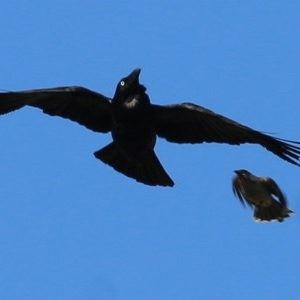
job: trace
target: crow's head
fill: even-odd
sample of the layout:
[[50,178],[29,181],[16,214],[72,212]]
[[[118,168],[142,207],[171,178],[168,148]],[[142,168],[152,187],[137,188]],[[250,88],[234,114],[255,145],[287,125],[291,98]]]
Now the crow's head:
[[114,98],[127,97],[133,95],[138,92],[143,93],[147,90],[144,86],[139,83],[139,77],[141,70],[142,69],[138,68],[134,70],[133,70],[128,76],[121,79],[118,84],[116,89]]

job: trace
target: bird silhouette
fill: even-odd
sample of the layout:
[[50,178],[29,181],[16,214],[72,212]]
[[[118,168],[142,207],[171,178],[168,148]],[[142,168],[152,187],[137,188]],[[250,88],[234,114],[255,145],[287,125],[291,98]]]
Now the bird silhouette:
[[203,107],[190,103],[185,103],[170,105],[161,105],[151,104],[145,88],[139,81],[140,69],[136,69],[118,82],[113,99],[80,86],[70,86],[0,93],[0,114],[5,114],[21,108],[27,105],[42,109],[44,113],[53,116],[59,116],[76,122],[95,132],[106,133],[111,132],[112,142],[108,145],[94,153],[95,157],[99,159],[121,173],[147,185],[173,186],[174,182],[164,169],[156,155],[154,149],[157,137],[163,138],[170,142],[177,143],[198,143],[209,142],[225,143],[233,145],[239,145],[244,143],[259,144],[281,158],[295,165],[299,165],[300,150],[299,143],[273,137],[238,123]]
[[294,212],[287,207],[287,201],[283,193],[280,189],[276,182],[272,179],[268,177],[258,177],[252,174],[248,171],[244,169],[240,170],[235,170],[236,175],[233,179],[232,186],[234,194],[236,195],[243,205],[247,204],[254,209],[254,220],[259,221],[271,221],[276,220],[280,222],[285,221],[283,220],[289,216]]

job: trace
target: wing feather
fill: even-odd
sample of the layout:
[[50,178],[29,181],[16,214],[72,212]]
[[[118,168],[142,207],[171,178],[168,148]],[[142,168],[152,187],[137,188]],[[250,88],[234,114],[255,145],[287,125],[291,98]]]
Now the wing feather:
[[271,136],[250,128],[205,108],[191,103],[184,103],[182,104],[164,106],[156,105],[152,105],[154,122],[158,136],[166,139],[167,141],[177,143],[197,143],[210,142],[225,143],[235,145],[239,145],[245,143],[259,144],[276,155],[287,161],[299,166],[300,151],[299,142],[290,141],[277,138]]
[[23,107],[23,106],[28,105],[42,109],[44,113],[53,116],[59,116],[76,122],[94,131],[106,133],[111,130],[112,125],[111,108],[111,99],[92,91],[82,87],[72,86],[74,87],[61,87],[45,89],[39,89],[16,92],[10,92],[0,93],[0,115],[5,114]]

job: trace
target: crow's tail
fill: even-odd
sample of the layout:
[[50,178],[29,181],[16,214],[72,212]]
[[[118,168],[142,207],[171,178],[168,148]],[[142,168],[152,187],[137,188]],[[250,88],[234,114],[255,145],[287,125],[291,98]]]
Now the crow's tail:
[[148,185],[155,186],[157,185],[162,186],[173,186],[174,183],[162,166],[155,154],[153,150],[148,152],[140,158],[136,159],[130,159],[125,156],[119,149],[114,142],[110,143],[110,144],[94,153],[95,157],[114,168],[117,171],[129,177],[133,178],[137,181]]

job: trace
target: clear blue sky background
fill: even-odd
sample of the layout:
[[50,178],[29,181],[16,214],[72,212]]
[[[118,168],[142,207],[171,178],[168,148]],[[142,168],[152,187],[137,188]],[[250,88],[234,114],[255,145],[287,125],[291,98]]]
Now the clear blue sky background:
[[[92,153],[106,145],[111,139],[110,135],[97,134],[70,121],[45,115],[38,109],[26,108],[0,117],[1,158],[0,179],[0,298],[29,300],[134,299],[231,299],[300,299],[299,262],[300,169],[278,158],[261,147],[253,145],[233,146],[215,144],[179,145],[157,140],[156,153],[176,184],[174,188],[148,187],[118,173],[94,158]],[[0,89],[16,90],[67,85],[81,85],[112,97],[118,80],[137,67],[142,67],[141,82],[146,85],[153,103],[168,104],[187,101],[199,104],[254,128],[289,139],[300,140],[299,124],[300,98],[299,86],[300,74],[300,1],[178,1],[90,1],[23,1],[11,0],[1,4],[0,17]],[[252,221],[252,212],[242,207],[231,191],[232,170],[245,167],[255,174],[272,176],[285,192],[296,215],[282,223],[258,224]]]

